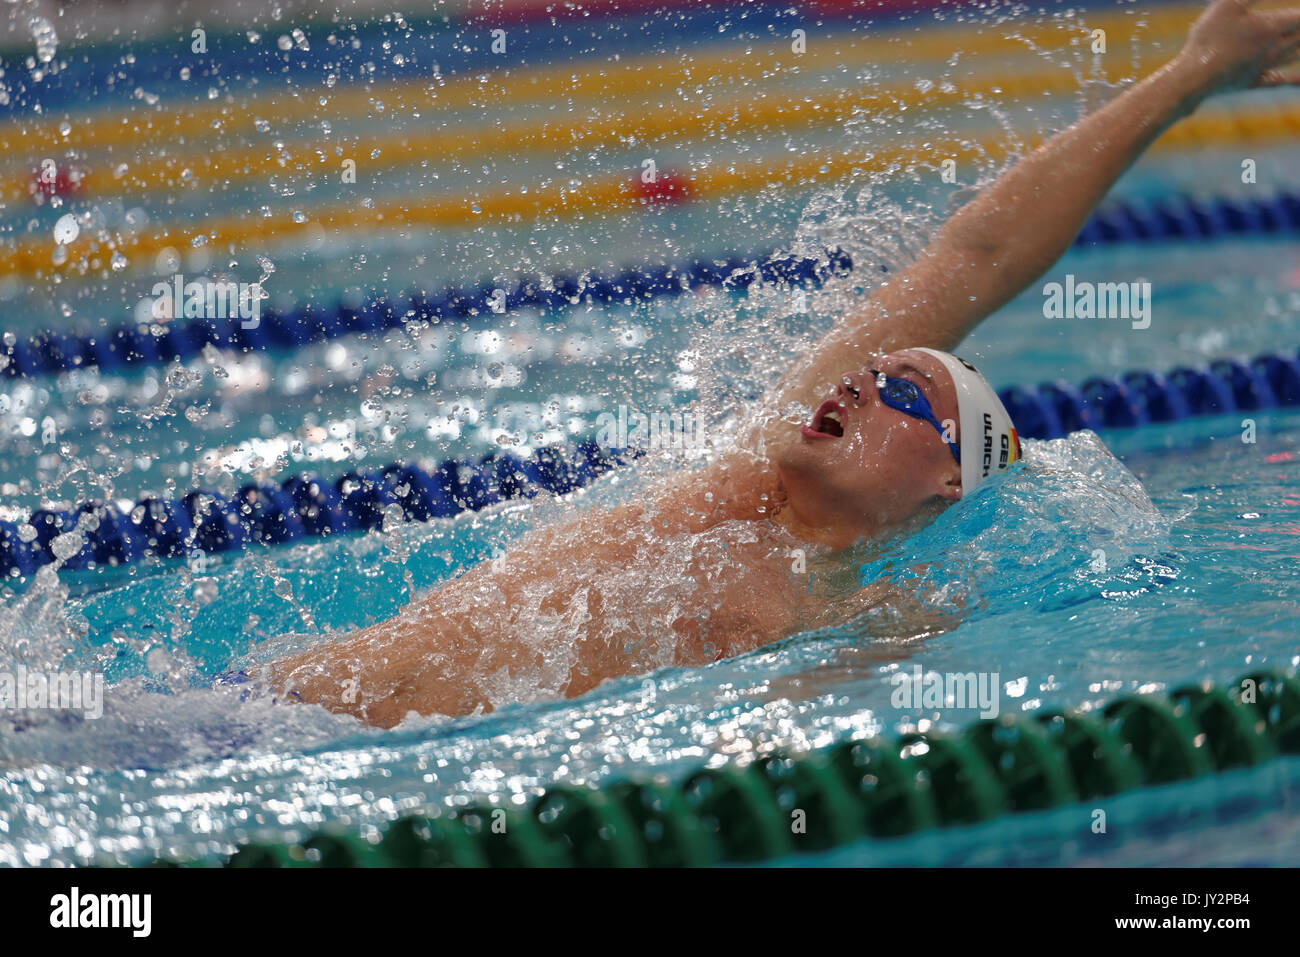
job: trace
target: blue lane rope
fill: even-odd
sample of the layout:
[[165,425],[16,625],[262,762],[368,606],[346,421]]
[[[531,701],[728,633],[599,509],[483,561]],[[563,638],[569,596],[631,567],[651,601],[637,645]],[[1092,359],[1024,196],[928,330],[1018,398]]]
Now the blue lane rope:
[[[207,345],[241,352],[285,351],[346,336],[402,328],[409,321],[465,320],[475,317],[491,319],[492,284],[448,288],[440,297],[418,293],[408,301],[383,299],[364,307],[307,305],[285,313],[269,312],[254,329],[244,329],[239,318],[172,321],[155,336],[149,327],[127,322],[91,336],[48,331],[29,338],[18,338],[3,350],[9,360],[3,371],[11,376],[37,377],[95,365],[107,373],[198,358]],[[613,275],[555,276],[549,283],[533,278],[522,279],[503,302],[506,314],[523,307],[556,310],[584,301],[625,304],[679,294],[705,285],[740,290],[758,280],[813,285],[853,270],[852,259],[840,249],[830,249],[825,259],[732,255],[720,266],[716,260],[700,259],[682,264],[633,268]],[[1075,239],[1074,248],[1134,242],[1209,240],[1234,236],[1260,236],[1300,233],[1300,194],[1282,192],[1265,198],[1248,200],[1178,198],[1162,200],[1146,206],[1120,202],[1095,212]]]
[[432,469],[412,463],[396,463],[383,468],[347,473],[331,483],[315,475],[296,475],[279,483],[245,484],[231,500],[210,491],[194,490],[177,500],[145,496],[127,513],[105,502],[87,502],[73,510],[49,508],[33,512],[22,535],[14,522],[0,522],[0,577],[25,576],[55,559],[55,538],[69,531],[85,531],[84,544],[64,562],[63,568],[80,570],[97,566],[130,564],[151,556],[166,558],[241,550],[254,542],[271,545],[382,528],[391,505],[405,521],[426,521],[482,508],[501,501],[549,492],[563,494],[587,485],[606,472],[640,456],[638,450],[610,450],[588,441],[567,446],[542,448],[525,459],[507,454],[492,454],[475,461],[449,460]]
[[[73,510],[39,509],[24,526],[0,521],[0,578],[29,575],[54,559],[55,538],[71,530],[85,531],[84,543],[62,566],[73,570],[138,562],[149,555],[165,558],[238,550],[255,543],[272,545],[381,528],[392,506],[404,521],[424,521],[544,492],[563,494],[590,484],[599,476],[640,456],[639,450],[611,450],[589,440],[575,445],[543,448],[525,459],[497,452],[476,460],[450,460],[431,469],[410,463],[396,463],[380,469],[346,473],[332,483],[311,474],[295,475],[281,482],[244,485],[232,499],[198,489],[177,500],[143,497],[128,514],[104,502],[87,502]],[[1035,388],[1015,386],[999,392],[1022,437],[1057,438],[1079,429],[1129,428],[1225,413],[1300,406],[1300,356],[1265,354],[1250,361],[1220,359],[1203,368],[1182,367],[1163,375],[1144,370],[1116,377],[1093,377],[1077,387],[1063,381],[1044,383]]]
[[1109,204],[1090,218],[1074,241],[1075,248],[1120,243],[1201,240],[1211,240],[1225,237],[1271,235],[1300,232],[1300,194],[1282,191],[1268,197],[1247,199],[1218,197],[1202,200],[1187,196],[1167,198],[1142,206],[1122,201]]
[[[251,330],[238,318],[202,318],[168,322],[156,336],[147,324],[123,323],[97,335],[84,336],[73,333],[45,332],[29,339],[17,339],[3,351],[10,359],[3,372],[14,377],[36,377],[91,366],[111,373],[197,358],[208,345],[240,352],[285,351],[350,335],[404,328],[409,321],[491,319],[494,283],[446,289],[442,295],[431,297],[420,291],[408,300],[381,299],[361,308],[344,305],[324,307],[312,303],[285,313],[268,311]],[[819,285],[830,276],[847,274],[853,267],[849,255],[831,248],[824,258],[800,258],[767,254],[747,258],[736,254],[724,260],[700,259],[683,264],[628,269],[614,275],[556,276],[549,283],[532,277],[522,279],[500,304],[506,314],[528,307],[554,311],[584,302],[630,304],[664,296],[674,296],[704,286],[743,290],[756,281],[794,285]]]
[[1179,367],[1164,375],[1148,371],[1131,371],[1119,377],[1092,377],[1077,387],[1063,381],[1041,383],[1037,388],[1013,386],[999,393],[1020,435],[1032,438],[1057,438],[1080,429],[1131,428],[1223,413],[1300,406],[1300,364],[1295,357],[1282,354],[1264,354],[1252,360],[1220,359],[1203,368]]

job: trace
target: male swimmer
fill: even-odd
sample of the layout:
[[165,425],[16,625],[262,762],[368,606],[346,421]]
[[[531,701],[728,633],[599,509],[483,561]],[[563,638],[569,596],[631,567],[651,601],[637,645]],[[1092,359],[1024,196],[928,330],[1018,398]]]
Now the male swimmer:
[[[854,586],[832,600],[790,571],[790,552],[801,547],[820,557],[923,522],[1009,467],[1020,453],[1015,429],[991,387],[973,367],[949,353],[976,325],[1037,279],[1066,251],[1097,202],[1161,132],[1216,93],[1300,82],[1300,9],[1262,11],[1253,0],[1215,0],[1195,23],[1181,52],[1165,66],[1017,162],[950,218],[908,271],[879,289],[855,314],[845,315],[757,406],[733,446],[701,470],[673,475],[639,501],[584,513],[525,535],[500,558],[480,564],[406,607],[395,618],[270,665],[268,681],[281,694],[390,728],[410,713],[465,715],[541,694],[578,696],[607,679],[671,665],[697,665],[755,649],[807,628],[846,620],[881,604],[906,605],[906,600],[879,585]],[[781,416],[791,406],[815,410],[800,423]]]

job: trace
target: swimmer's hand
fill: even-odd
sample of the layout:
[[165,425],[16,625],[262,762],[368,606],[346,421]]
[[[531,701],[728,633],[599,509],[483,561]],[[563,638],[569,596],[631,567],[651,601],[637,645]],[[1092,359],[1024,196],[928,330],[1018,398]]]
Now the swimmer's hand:
[[1259,0],[1215,0],[1194,24],[1179,59],[1204,78],[1204,95],[1245,89],[1300,84],[1300,15],[1300,7],[1259,11]]

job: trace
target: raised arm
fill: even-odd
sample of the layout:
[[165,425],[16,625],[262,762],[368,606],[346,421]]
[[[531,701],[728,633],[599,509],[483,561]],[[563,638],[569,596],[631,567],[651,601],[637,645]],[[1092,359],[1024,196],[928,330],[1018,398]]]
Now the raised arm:
[[845,316],[776,388],[777,408],[791,401],[810,403],[846,371],[862,368],[871,356],[913,346],[951,350],[982,320],[1039,278],[1070,246],[1092,210],[1118,178],[1167,127],[1194,111],[1203,100],[1220,91],[1300,83],[1297,67],[1287,67],[1300,51],[1300,9],[1258,11],[1250,0],[1215,0],[1194,24],[1183,50],[1174,60],[1021,159],[952,216],[908,271],[881,287],[860,311]]

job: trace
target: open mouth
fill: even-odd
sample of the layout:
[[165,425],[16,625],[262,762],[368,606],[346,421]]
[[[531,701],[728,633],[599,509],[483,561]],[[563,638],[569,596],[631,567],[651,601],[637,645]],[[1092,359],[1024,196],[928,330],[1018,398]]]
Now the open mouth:
[[803,427],[802,432],[806,438],[838,438],[843,437],[845,430],[845,407],[836,400],[827,400],[817,409],[812,418],[811,424]]

